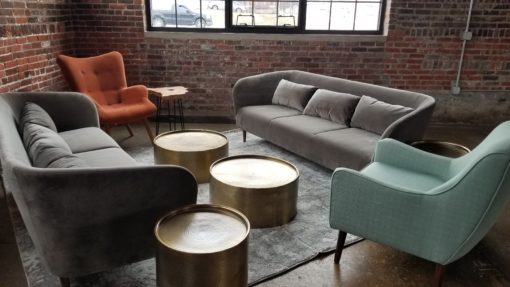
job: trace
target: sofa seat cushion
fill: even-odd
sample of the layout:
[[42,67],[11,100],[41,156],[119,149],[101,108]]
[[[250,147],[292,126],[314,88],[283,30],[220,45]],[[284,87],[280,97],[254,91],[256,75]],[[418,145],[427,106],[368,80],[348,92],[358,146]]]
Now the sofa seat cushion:
[[64,140],[66,142],[73,153],[78,153],[108,148],[119,148],[119,145],[108,135],[104,131],[99,128],[95,127],[87,127],[78,129],[66,131],[59,133],[59,134]]
[[381,136],[361,129],[353,128],[344,129],[324,132],[316,134],[313,138],[311,144],[315,153],[314,158],[316,162],[329,168],[334,169],[338,167],[345,167],[357,170],[360,170],[370,162],[377,143]]
[[256,135],[265,138],[268,134],[268,130],[270,122],[275,119],[279,118],[292,116],[301,115],[301,112],[295,109],[279,105],[260,105],[256,106],[247,106],[242,108],[238,111],[236,119],[237,121],[237,125],[240,126],[243,130],[247,130]]
[[296,116],[278,118],[271,121],[269,129],[268,139],[272,142],[294,152],[307,157],[317,152],[311,141],[314,136],[319,133],[348,128],[344,125],[320,118],[303,115]]
[[391,185],[399,189],[410,190],[418,192],[424,192],[432,190],[445,182],[441,179],[428,174],[414,172],[411,170],[407,170],[394,166],[377,162],[375,162],[370,164],[362,170],[362,174],[385,183],[391,182]]
[[134,166],[138,163],[124,151],[120,148],[104,148],[106,149],[101,149],[84,152],[74,154],[77,156],[90,166],[93,167],[109,167],[130,166]]

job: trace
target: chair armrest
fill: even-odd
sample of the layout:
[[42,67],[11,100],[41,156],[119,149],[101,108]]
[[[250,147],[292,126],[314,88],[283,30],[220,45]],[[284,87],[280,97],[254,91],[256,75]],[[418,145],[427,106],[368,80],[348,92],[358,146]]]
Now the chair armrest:
[[124,88],[119,91],[122,104],[123,103],[131,104],[134,103],[139,103],[144,101],[148,99],[148,92],[147,88],[143,85],[134,85],[136,86],[132,86],[125,88]]
[[15,195],[16,201],[21,200],[22,204],[18,203],[24,220],[36,246],[48,263],[51,272],[58,276],[69,277],[83,275],[84,270],[89,273],[103,270],[126,263],[147,258],[154,255],[154,240],[153,231],[156,221],[165,214],[179,207],[195,203],[197,196],[197,183],[192,174],[182,167],[166,165],[111,168],[55,169],[40,169],[17,165],[13,170],[17,177],[24,180],[19,182],[21,193]]
[[423,151],[403,143],[399,141],[387,138],[379,141],[375,149],[373,161],[375,162],[379,162],[395,166],[405,169],[431,174],[440,178],[447,179],[452,159],[447,157],[442,156]]
[[[437,197],[414,191],[396,188],[368,177],[357,171],[344,168],[334,170],[331,187],[330,222],[331,227],[369,239],[430,260],[437,260],[437,254],[427,251],[428,247],[437,245],[436,239],[447,236],[442,228],[443,216],[447,218],[449,211],[441,205]],[[437,234],[429,234],[432,230]],[[446,260],[447,254],[442,259]]]
[[235,114],[237,114],[238,110],[245,106],[258,105],[267,105],[271,104],[273,95],[276,88],[281,79],[288,79],[290,76],[290,71],[278,71],[251,76],[239,79],[235,84],[233,88],[232,94]]

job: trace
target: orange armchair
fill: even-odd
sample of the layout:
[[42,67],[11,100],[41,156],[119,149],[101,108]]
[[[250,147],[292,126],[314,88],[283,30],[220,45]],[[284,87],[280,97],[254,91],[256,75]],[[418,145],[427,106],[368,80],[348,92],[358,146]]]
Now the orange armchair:
[[59,55],[57,61],[71,89],[85,94],[92,98],[96,105],[98,111],[100,122],[104,129],[109,132],[112,126],[121,125],[126,125],[131,136],[133,135],[131,130],[127,124],[138,121],[143,121],[151,141],[154,136],[146,119],[156,111],[156,107],[148,98],[148,92],[146,87],[142,85],[138,85],[127,87],[123,59],[120,53],[116,51],[97,56],[85,58],[76,58],[63,55]]

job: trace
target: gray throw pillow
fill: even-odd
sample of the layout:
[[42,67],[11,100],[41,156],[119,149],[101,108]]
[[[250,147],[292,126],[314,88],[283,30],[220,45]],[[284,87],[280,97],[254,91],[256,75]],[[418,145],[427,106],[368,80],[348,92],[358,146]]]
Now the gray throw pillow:
[[[23,142],[34,167],[38,167],[42,168],[49,167],[77,167],[78,164],[76,160],[70,164],[64,165],[63,162],[65,158],[72,160],[77,157],[72,154],[72,153],[68,145],[57,133],[50,129],[40,125],[32,123],[25,123],[23,130]],[[84,162],[81,163],[85,166]]]
[[303,110],[310,98],[316,90],[317,88],[309,85],[305,85],[292,82],[282,79],[279,83],[274,93],[272,100],[273,104],[281,105],[296,109],[296,110],[303,111]]
[[351,127],[358,128],[376,133],[382,135],[386,129],[388,127],[394,122],[403,116],[413,111],[413,109],[399,105],[393,105],[380,101],[368,96],[362,96],[354,112],[351,122]]
[[22,112],[20,116],[20,124],[19,129],[22,131],[26,123],[31,123],[40,125],[57,132],[57,129],[52,119],[49,115],[43,108],[36,104],[31,102],[26,102],[23,108]]
[[303,111],[303,114],[318,117],[335,122],[348,125],[356,107],[361,97],[350,94],[336,92],[322,89],[318,89],[313,95]]

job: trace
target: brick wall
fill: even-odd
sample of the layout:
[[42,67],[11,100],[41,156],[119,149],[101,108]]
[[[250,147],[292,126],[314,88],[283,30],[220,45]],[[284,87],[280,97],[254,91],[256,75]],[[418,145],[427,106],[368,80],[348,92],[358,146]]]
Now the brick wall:
[[61,53],[73,53],[73,36],[70,19],[70,13],[65,0],[50,0],[38,1],[34,0],[24,1],[13,1],[1,0],[0,5],[0,92],[23,90],[59,90],[65,87],[60,71],[55,60],[55,56]]
[[[372,41],[360,40],[351,40],[343,42],[327,41],[241,40],[174,39],[144,36],[144,0],[83,0],[72,2],[72,27],[75,34],[74,55],[87,56],[118,49],[124,55],[129,84],[141,83],[151,86],[182,84],[190,87],[193,95],[185,104],[187,114],[232,117],[230,94],[232,86],[238,78],[263,72],[287,69],[297,69],[394,87],[424,92],[435,97],[438,103],[433,119],[439,122],[494,123],[510,118],[509,94],[510,82],[510,5],[506,0],[479,0],[475,2],[471,25],[474,39],[467,43],[463,69],[460,84],[462,91],[460,95],[453,96],[449,94],[451,82],[456,79],[461,46],[459,36],[465,25],[469,1],[409,0],[392,0],[387,38]],[[48,35],[54,37],[68,34],[68,22],[64,19],[55,23],[65,31]],[[69,14],[67,8],[63,6],[58,18],[64,18]],[[52,73],[55,82],[59,77]]]

